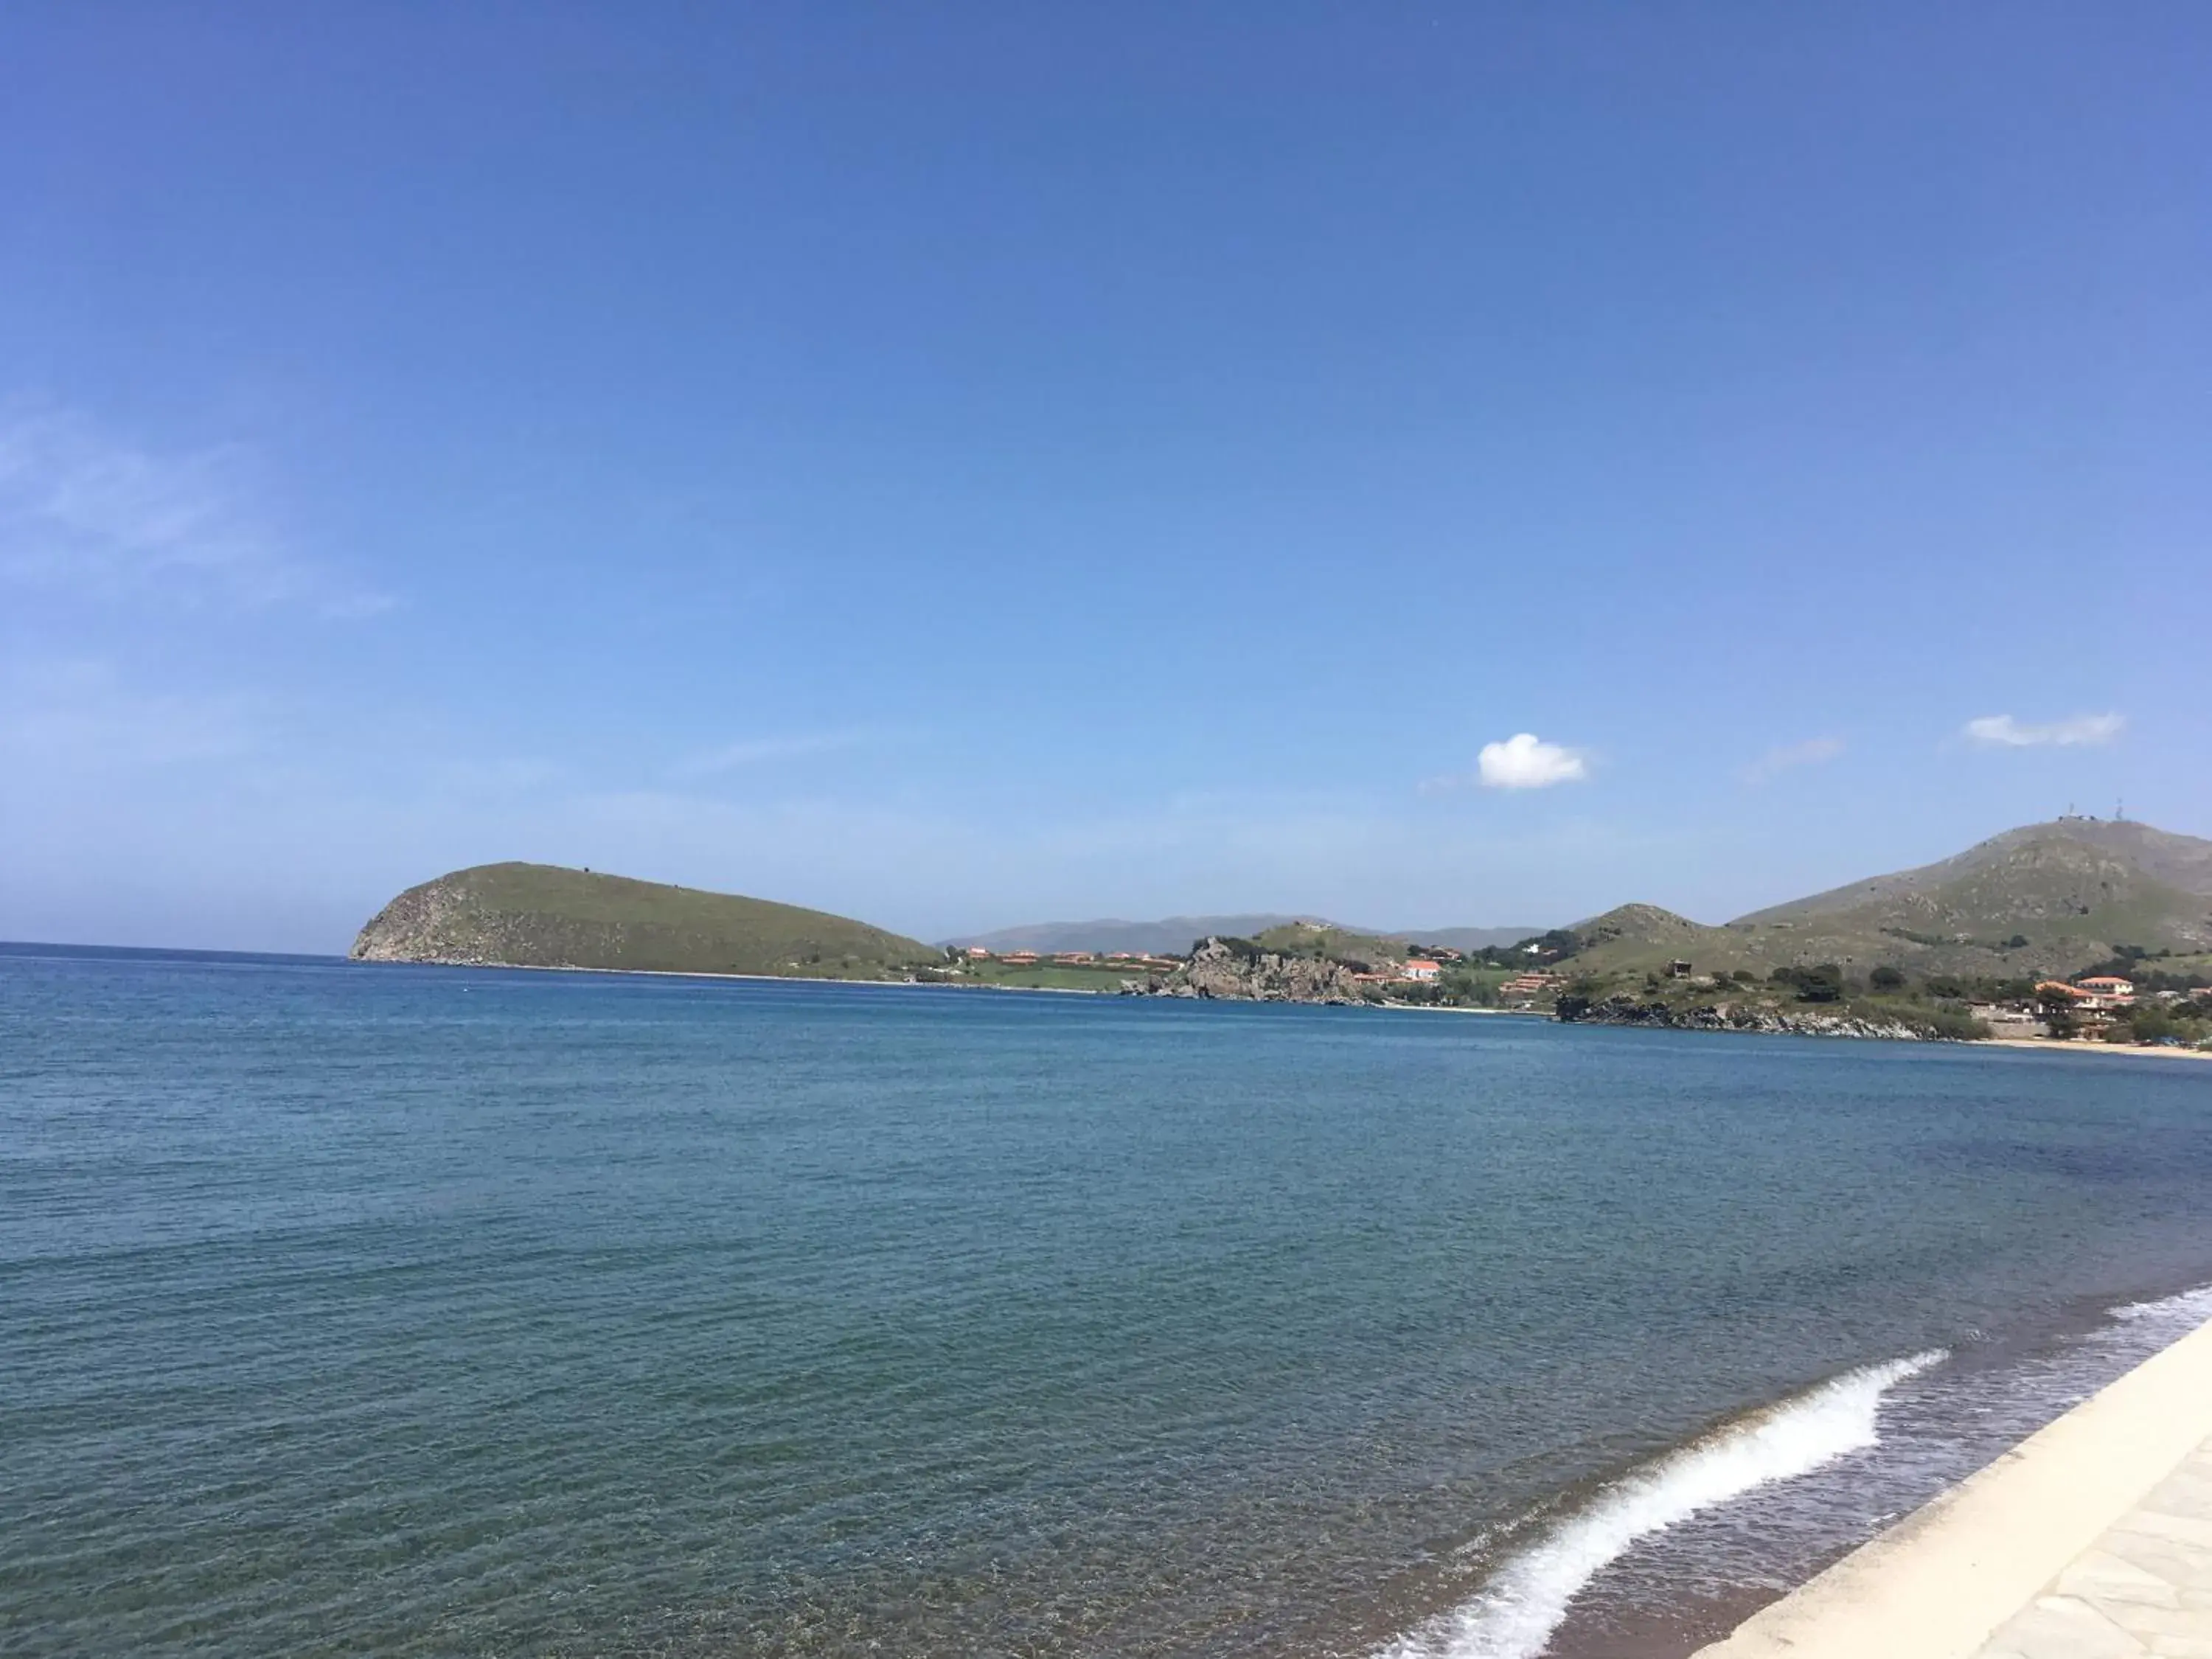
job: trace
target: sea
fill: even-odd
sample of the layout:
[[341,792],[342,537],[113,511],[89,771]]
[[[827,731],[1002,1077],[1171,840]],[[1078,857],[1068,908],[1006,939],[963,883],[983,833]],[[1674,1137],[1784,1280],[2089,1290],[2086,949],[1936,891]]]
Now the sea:
[[2212,1314],[2212,1066],[2152,1057],[1600,1028],[1452,1013],[19,947],[0,948],[0,1650],[17,1656],[1342,1656],[1348,1659],[1667,1659],[1686,1653]]

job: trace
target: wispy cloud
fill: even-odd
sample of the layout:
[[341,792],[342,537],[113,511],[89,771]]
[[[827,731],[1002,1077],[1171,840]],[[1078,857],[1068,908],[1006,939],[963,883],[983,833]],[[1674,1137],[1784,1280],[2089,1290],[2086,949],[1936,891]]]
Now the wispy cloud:
[[1843,753],[1845,745],[1841,739],[1832,736],[1820,736],[1789,744],[1776,746],[1744,769],[1746,782],[1762,783],[1782,771],[1824,763]]
[[741,740],[686,757],[672,768],[675,776],[688,778],[707,777],[779,760],[854,747],[869,740],[870,733],[857,729],[778,735]]
[[289,603],[334,617],[368,616],[390,607],[389,597],[363,588],[297,551],[275,527],[251,453],[234,446],[161,454],[118,440],[73,411],[0,412],[0,574],[20,584],[58,588],[107,600],[156,596],[173,602],[252,608]]
[[1963,735],[1974,743],[1994,747],[2079,746],[2103,744],[2114,739],[2124,729],[2124,718],[2117,713],[2078,715],[2045,724],[2021,723],[2008,714],[1970,720],[1963,728]]

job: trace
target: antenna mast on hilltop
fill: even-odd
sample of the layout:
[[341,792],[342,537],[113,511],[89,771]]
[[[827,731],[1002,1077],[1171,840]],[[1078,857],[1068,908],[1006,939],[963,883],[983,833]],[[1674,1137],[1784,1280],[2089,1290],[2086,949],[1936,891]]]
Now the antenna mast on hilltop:
[[2124,804],[2123,797],[2116,804],[2114,818],[2115,822],[2124,822]]

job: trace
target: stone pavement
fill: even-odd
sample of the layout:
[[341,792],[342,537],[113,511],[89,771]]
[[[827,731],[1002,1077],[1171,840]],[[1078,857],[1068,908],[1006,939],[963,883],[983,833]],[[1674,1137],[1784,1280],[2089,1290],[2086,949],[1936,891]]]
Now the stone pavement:
[[1978,1653],[1978,1659],[2133,1659],[2136,1656],[2160,1656],[2162,1659],[2212,1659],[2212,1439],[2206,1439],[2161,1482],[2078,1555],[2033,1602],[2001,1626]]

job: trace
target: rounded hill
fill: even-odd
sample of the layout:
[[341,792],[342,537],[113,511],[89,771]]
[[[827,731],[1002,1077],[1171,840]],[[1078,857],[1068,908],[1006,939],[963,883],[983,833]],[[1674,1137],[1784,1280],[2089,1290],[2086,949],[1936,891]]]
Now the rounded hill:
[[858,979],[899,977],[939,954],[920,942],[845,917],[777,902],[553,866],[508,861],[459,870],[409,889],[387,903],[361,931],[349,953],[356,960]]

